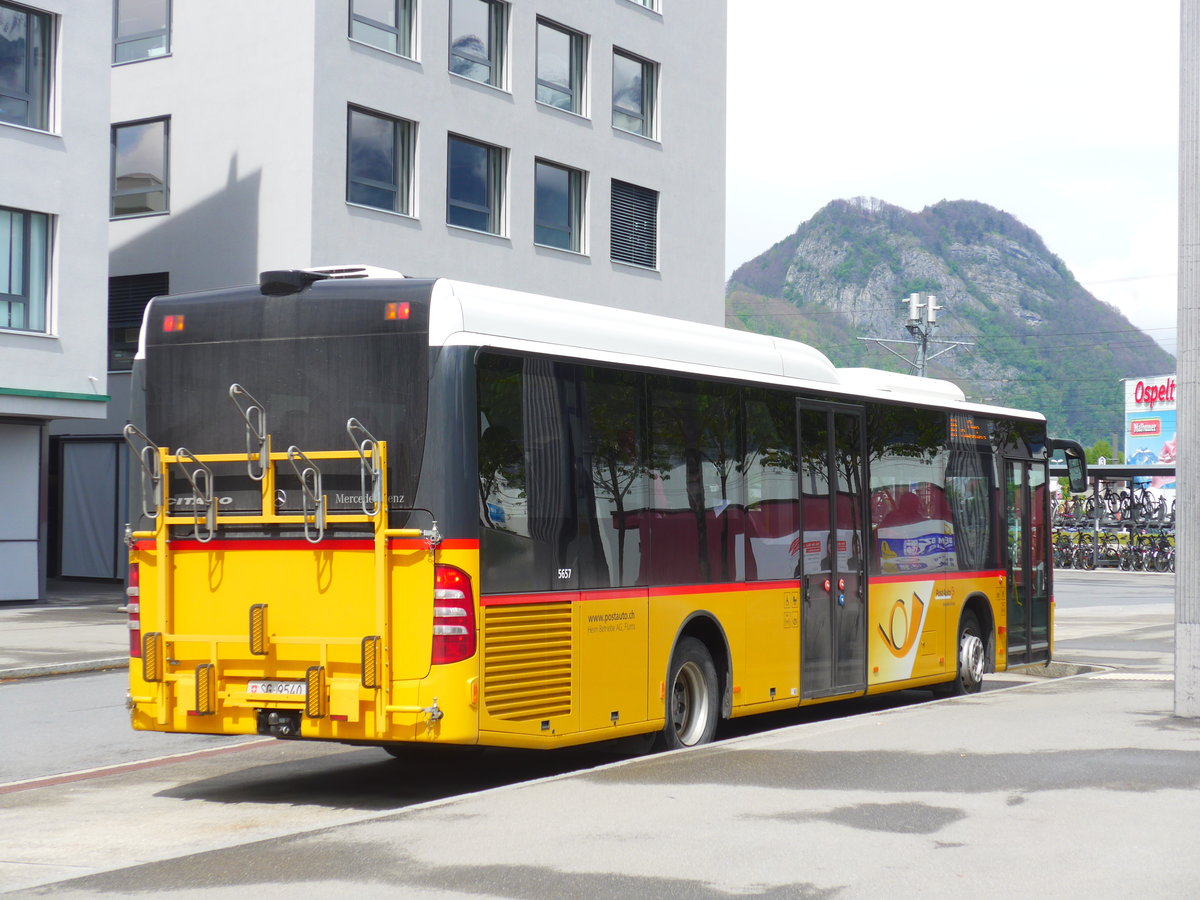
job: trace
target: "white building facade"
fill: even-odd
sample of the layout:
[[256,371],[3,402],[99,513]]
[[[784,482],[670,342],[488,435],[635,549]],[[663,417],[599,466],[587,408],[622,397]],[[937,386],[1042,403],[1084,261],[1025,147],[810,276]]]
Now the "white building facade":
[[575,0],[342,0],[137,0],[136,7],[159,6],[166,14],[165,45],[113,69],[112,115],[118,158],[114,179],[111,275],[121,277],[167,272],[171,292],[247,283],[265,269],[348,263],[376,265],[415,275],[438,275],[719,324],[723,324],[726,0]]
[[115,482],[112,496],[64,491],[51,501],[51,531],[59,530],[51,574],[119,578],[124,568],[119,540],[131,456],[117,437],[127,417],[130,366],[143,306],[152,296],[255,282],[264,270],[346,264],[372,265],[412,275],[445,277],[715,324],[724,322],[726,0],[201,0],[113,0],[109,188],[108,419],[96,423],[74,422],[55,428],[51,449],[75,482]]
[[0,601],[41,599],[50,546],[51,484],[50,424],[55,420],[102,421],[107,411],[105,333],[107,254],[106,186],[108,165],[109,44],[95,36],[108,34],[112,10],[93,0],[0,0],[0,574]]

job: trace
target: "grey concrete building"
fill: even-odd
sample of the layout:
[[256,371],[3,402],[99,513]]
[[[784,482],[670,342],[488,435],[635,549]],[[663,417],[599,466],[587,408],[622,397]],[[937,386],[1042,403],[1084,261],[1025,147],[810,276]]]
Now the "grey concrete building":
[[156,0],[165,15],[164,45],[114,68],[112,117],[117,158],[114,183],[111,274],[118,277],[167,272],[172,292],[252,282],[263,269],[348,263],[371,264],[411,274],[438,275],[721,324],[723,320],[726,1],[722,0],[511,0],[202,0]]
[[105,186],[108,163],[109,41],[111,9],[93,0],[0,0],[0,574],[0,601],[40,599],[54,536],[50,523],[53,461],[49,438],[52,421],[102,421],[106,413],[105,284],[108,254]]
[[[142,308],[153,295],[252,283],[266,269],[361,263],[421,276],[441,276],[723,325],[726,0],[254,0],[115,0],[111,108],[109,367],[109,420],[62,430],[55,436],[66,454],[125,480],[130,456],[117,442],[128,404],[128,376]],[[95,553],[63,555],[61,574],[113,576],[107,540]],[[119,492],[66,525],[82,532],[116,531],[101,519],[124,521]],[[67,534],[63,547],[89,546]]]

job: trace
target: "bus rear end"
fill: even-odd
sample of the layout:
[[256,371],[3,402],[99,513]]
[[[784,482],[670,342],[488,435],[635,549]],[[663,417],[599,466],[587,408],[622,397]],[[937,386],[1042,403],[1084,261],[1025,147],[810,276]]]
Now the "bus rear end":
[[147,311],[134,381],[133,421],[126,431],[141,468],[130,535],[130,701],[135,729],[223,734],[266,734],[356,742],[429,741],[472,744],[477,738],[475,594],[478,577],[475,543],[445,538],[435,491],[427,485],[417,506],[426,441],[430,362],[428,335],[431,282],[412,279],[329,280],[310,285],[310,273],[286,273],[251,288],[155,299]]

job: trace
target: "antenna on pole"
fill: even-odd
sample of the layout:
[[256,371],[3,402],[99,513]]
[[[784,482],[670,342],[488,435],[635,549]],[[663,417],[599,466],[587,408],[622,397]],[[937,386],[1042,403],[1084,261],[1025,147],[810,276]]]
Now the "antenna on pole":
[[[919,377],[926,377],[928,361],[958,346],[973,346],[973,342],[933,340],[932,336],[937,326],[937,311],[945,308],[936,304],[936,297],[931,294],[924,303],[921,299],[921,294],[915,292],[899,302],[908,304],[908,317],[904,328],[913,336],[913,340],[897,340],[872,337],[860,337],[859,340],[874,342],[905,361]],[[907,344],[916,347],[916,358],[911,360],[903,354],[893,349],[889,344]],[[934,353],[929,353],[929,344],[946,344],[944,348]]]

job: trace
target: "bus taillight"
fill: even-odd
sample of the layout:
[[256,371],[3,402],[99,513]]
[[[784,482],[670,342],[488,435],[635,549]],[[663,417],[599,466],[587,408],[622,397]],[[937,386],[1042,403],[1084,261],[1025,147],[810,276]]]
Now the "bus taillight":
[[444,664],[456,662],[470,658],[476,652],[476,630],[472,587],[470,577],[459,569],[446,565],[436,565],[435,570],[434,612],[432,654],[431,663]]
[[140,583],[139,564],[131,563],[128,570],[127,601],[126,608],[128,613],[129,647],[130,656],[134,658],[142,657],[140,615]]

